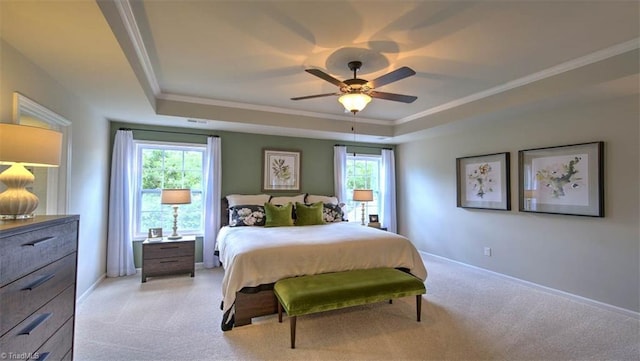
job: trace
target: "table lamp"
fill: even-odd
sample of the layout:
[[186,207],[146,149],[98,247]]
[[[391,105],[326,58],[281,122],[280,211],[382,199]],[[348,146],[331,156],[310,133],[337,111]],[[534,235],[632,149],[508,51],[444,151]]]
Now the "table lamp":
[[53,130],[37,127],[5,123],[0,123],[0,164],[11,166],[0,174],[0,181],[6,185],[7,189],[0,194],[0,219],[21,219],[32,218],[39,202],[38,197],[25,188],[33,183],[36,177],[24,166],[47,167],[54,167],[59,165],[61,152],[62,134]]
[[172,205],[173,209],[173,215],[174,219],[173,224],[173,233],[167,239],[173,240],[183,238],[177,232],[177,226],[178,208],[180,204],[191,204],[191,193],[190,189],[163,189],[161,193],[161,204],[165,204]]
[[362,212],[361,225],[365,225],[364,221],[365,217],[365,202],[373,201],[373,191],[369,189],[354,189],[353,194],[353,200],[356,201],[362,202]]

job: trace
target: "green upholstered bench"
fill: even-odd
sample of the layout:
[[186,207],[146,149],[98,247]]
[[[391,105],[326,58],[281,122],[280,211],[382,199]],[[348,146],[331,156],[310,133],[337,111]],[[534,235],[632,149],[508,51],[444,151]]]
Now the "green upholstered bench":
[[278,320],[282,323],[282,312],[283,308],[290,318],[291,338],[291,348],[295,348],[296,316],[389,300],[416,295],[417,322],[420,322],[422,294],[426,293],[426,288],[421,280],[412,275],[394,268],[378,268],[373,269],[354,270],[297,277],[285,279],[276,282],[274,286],[274,292],[278,300]]

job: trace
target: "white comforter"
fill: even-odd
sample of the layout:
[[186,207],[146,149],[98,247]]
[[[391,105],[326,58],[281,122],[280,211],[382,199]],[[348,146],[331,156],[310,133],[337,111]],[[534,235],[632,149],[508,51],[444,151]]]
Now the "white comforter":
[[281,227],[223,227],[218,234],[217,243],[221,261],[225,269],[222,287],[224,310],[225,314],[234,304],[236,292],[243,288],[272,283],[285,278],[296,276],[348,270],[382,267],[405,267],[415,276],[424,281],[428,275],[420,256],[413,244],[405,237],[392,233],[348,222],[342,222],[322,225]]

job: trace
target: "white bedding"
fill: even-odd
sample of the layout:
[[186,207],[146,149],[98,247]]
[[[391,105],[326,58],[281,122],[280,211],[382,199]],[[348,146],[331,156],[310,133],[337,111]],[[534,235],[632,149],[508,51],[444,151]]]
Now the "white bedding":
[[405,267],[415,276],[424,281],[428,275],[420,256],[413,244],[405,237],[392,233],[347,222],[311,226],[273,227],[223,227],[218,234],[217,242],[220,258],[225,270],[222,286],[224,314],[228,315],[233,313],[226,313],[233,307],[236,292],[243,288],[272,283],[285,278],[304,275],[358,269],[382,267]]

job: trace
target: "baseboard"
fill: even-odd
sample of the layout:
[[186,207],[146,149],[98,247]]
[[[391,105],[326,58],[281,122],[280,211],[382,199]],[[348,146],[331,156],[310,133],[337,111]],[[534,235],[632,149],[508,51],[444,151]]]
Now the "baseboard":
[[419,253],[454,263],[498,276],[541,291],[551,294],[564,297],[580,303],[586,304],[617,313],[629,317],[640,320],[640,313],[630,310],[574,294],[542,285],[490,270],[448,258],[419,250]]
[[104,273],[81,295],[76,299],[76,307],[80,305],[93,291],[106,277],[106,273]]
[[[95,282],[81,295],[76,299],[76,307],[82,303],[93,291],[106,277],[106,273],[103,273],[99,279]],[[195,268],[196,270],[200,269],[204,269],[204,266],[202,262],[196,262],[195,264]],[[136,268],[136,272],[138,275],[140,271],[141,273],[141,268]]]

